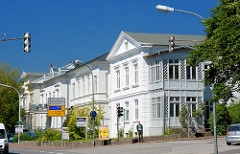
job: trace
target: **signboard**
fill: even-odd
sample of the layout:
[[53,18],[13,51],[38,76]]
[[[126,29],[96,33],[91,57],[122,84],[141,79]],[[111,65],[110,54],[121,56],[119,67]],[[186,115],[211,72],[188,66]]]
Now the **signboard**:
[[20,128],[19,125],[15,125],[15,133],[23,133],[23,125],[20,125]]
[[48,105],[48,117],[65,117],[65,106],[61,105]]
[[51,97],[49,98],[48,99],[48,117],[64,117],[65,115],[65,98],[61,97]]
[[87,117],[77,117],[77,127],[87,127]]
[[64,105],[65,107],[65,98],[63,97],[51,97],[49,98],[48,99],[48,105]]
[[106,126],[100,126],[99,129],[99,140],[108,140],[109,139],[108,136],[109,132],[108,131],[108,127]]
[[69,133],[67,131],[63,130],[62,133],[62,139],[65,140],[69,140]]

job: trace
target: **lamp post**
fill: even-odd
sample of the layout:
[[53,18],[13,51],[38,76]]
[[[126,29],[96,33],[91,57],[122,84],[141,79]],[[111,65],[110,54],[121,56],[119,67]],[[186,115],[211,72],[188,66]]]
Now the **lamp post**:
[[156,10],[163,13],[174,12],[179,12],[191,14],[196,16],[202,19],[201,20],[205,19],[204,18],[197,14],[193,12],[183,10],[177,9],[170,7],[161,5],[157,5],[156,8]]
[[[95,109],[94,104],[94,85],[93,76],[94,78],[92,71],[89,66],[85,63],[80,62],[82,61],[76,60],[75,63],[79,65],[85,65],[89,70],[91,74],[92,78],[92,92],[93,102],[93,106],[92,106],[93,108],[92,113]],[[94,137],[95,133],[94,130],[95,132],[94,127],[94,125],[95,117],[92,117],[93,123],[93,144],[95,147],[95,141]]]
[[2,86],[14,89],[18,94],[19,98],[19,121],[18,128],[19,126],[18,139],[18,145],[20,145],[20,95],[19,91],[15,88],[11,86],[3,84],[0,84],[0,86]]
[[[157,11],[160,12],[164,13],[173,12],[180,12],[194,15],[198,17],[202,20],[204,20],[204,18],[198,14],[193,12],[183,10],[177,9],[170,7],[161,5],[157,5],[156,8]],[[214,153],[217,154],[218,154],[217,136],[216,133],[216,102],[213,102],[213,115],[214,131]]]

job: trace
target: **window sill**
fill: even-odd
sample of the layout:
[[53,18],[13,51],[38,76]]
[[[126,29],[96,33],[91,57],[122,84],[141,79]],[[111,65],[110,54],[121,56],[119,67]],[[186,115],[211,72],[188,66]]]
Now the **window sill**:
[[120,90],[122,89],[117,89],[113,91],[116,93],[122,91]]
[[132,84],[132,88],[135,88],[140,86],[137,84],[133,85]]
[[130,88],[128,87],[124,87],[123,90],[128,90]]

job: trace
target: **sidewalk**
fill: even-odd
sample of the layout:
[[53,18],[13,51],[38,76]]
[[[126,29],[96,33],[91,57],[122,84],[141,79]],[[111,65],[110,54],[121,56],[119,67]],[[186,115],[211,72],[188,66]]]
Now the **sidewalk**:
[[[25,149],[32,150],[40,150],[38,151],[45,150],[54,150],[58,149],[59,150],[73,149],[84,148],[93,148],[95,147],[94,146],[76,147],[64,147],[48,146],[45,145],[41,146],[32,145],[22,144],[18,145],[17,143],[9,143],[9,148],[12,149],[27,150]],[[191,138],[184,138],[170,139],[158,140],[148,141],[144,141],[143,144],[146,143],[156,143],[163,142],[176,141],[193,140],[197,140],[213,138],[213,136],[206,136],[208,137]],[[124,143],[120,144],[116,144],[104,145],[106,146],[99,145],[95,146],[96,147],[98,147],[117,146],[133,144],[139,144],[137,143]],[[220,136],[219,138],[221,138]]]

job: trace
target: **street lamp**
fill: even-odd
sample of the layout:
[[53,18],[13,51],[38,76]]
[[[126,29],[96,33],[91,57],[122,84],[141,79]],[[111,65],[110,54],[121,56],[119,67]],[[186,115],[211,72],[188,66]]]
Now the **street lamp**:
[[202,21],[204,18],[197,14],[193,12],[183,10],[177,9],[170,7],[161,5],[157,5],[156,8],[156,10],[163,13],[174,12],[179,12],[191,14],[199,17],[199,19],[200,17]]
[[[91,74],[92,78],[92,90],[93,104],[93,109],[91,113],[93,113],[95,109],[94,106],[94,80],[93,82],[94,77],[92,71],[89,66],[85,63],[80,62],[82,61],[76,60],[75,59],[75,63],[79,65],[85,65],[89,70]],[[91,114],[93,122],[93,144],[95,147],[95,141],[94,137],[95,133],[94,130],[94,126],[95,116],[94,118],[92,114]]]
[[[170,11],[171,12],[180,12],[194,15],[198,17],[202,20],[203,20],[205,19],[201,16],[193,12],[183,10],[177,9],[170,7],[161,5],[157,5],[156,8],[156,9],[158,12],[167,13]],[[217,140],[216,129],[216,102],[213,102],[213,115],[214,131],[214,153],[217,154],[218,152]]]
[[19,123],[18,128],[19,126],[18,139],[18,145],[20,145],[20,95],[19,91],[15,88],[11,86],[3,84],[0,84],[0,86],[2,86],[14,89],[18,94],[19,98]]

